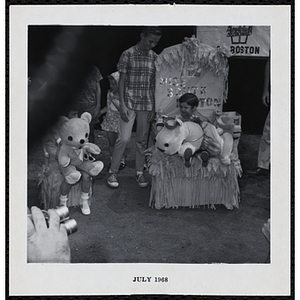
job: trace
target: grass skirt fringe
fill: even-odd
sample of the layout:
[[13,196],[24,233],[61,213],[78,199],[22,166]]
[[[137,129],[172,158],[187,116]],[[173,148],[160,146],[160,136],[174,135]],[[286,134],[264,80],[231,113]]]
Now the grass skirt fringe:
[[202,206],[212,208],[216,205],[222,204],[228,209],[238,208],[239,197],[240,193],[237,178],[241,171],[240,166],[237,161],[227,166],[222,164],[219,159],[215,158],[210,159],[206,168],[202,167],[202,163],[201,158],[193,157],[191,167],[187,169],[184,165],[183,159],[177,155],[169,156],[164,154],[153,147],[149,159],[149,172],[152,176],[152,184],[149,205],[155,209],[186,207],[194,208]]

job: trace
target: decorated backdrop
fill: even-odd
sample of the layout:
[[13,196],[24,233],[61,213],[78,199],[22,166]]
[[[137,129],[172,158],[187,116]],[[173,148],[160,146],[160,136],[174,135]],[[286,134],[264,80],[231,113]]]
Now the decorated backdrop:
[[198,109],[203,114],[209,116],[214,110],[222,111],[223,102],[227,100],[227,88],[228,66],[227,56],[225,48],[220,47],[216,49],[208,45],[201,43],[196,37],[191,38],[186,38],[182,43],[165,49],[158,57],[156,61],[156,86],[155,90],[156,108],[156,112],[165,114],[169,116],[173,116],[179,114],[179,109],[178,100],[180,96],[186,93],[193,93],[200,99]]

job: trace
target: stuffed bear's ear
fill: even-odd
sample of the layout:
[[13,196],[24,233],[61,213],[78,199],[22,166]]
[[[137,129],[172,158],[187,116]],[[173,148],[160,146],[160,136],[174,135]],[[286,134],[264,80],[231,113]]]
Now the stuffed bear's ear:
[[91,114],[89,112],[86,112],[82,113],[82,114],[80,118],[88,122],[89,124],[91,122],[92,118]]

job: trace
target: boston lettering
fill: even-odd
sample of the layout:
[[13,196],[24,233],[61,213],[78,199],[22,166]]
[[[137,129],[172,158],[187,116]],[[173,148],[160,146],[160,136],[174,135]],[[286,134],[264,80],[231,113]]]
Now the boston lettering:
[[230,52],[233,54],[259,54],[260,52],[260,46],[241,46],[237,45],[239,46],[230,46]]

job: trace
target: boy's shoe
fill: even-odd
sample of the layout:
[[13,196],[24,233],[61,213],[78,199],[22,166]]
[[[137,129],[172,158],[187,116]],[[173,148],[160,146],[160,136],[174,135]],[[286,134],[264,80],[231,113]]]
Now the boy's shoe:
[[121,170],[125,168],[126,164],[124,159],[122,159],[120,163],[119,170]]
[[187,148],[184,153],[185,167],[189,168],[190,166],[191,168],[192,153],[193,155],[191,148]]
[[207,167],[209,157],[209,153],[206,151],[202,151],[200,154],[201,159],[202,161],[202,165],[203,167]]
[[117,175],[114,173],[110,173],[110,174],[107,180],[107,184],[111,187],[113,188],[117,188],[119,185],[119,183],[117,179]]
[[81,208],[81,210],[82,214],[86,215],[90,215],[91,212],[89,207],[88,203],[84,203]]
[[143,188],[143,187],[147,187],[148,185],[148,183],[143,174],[137,174],[136,177],[137,182],[139,186]]
[[253,170],[246,171],[246,174],[250,176],[268,176],[270,173],[271,172],[267,169],[261,168],[259,167]]

